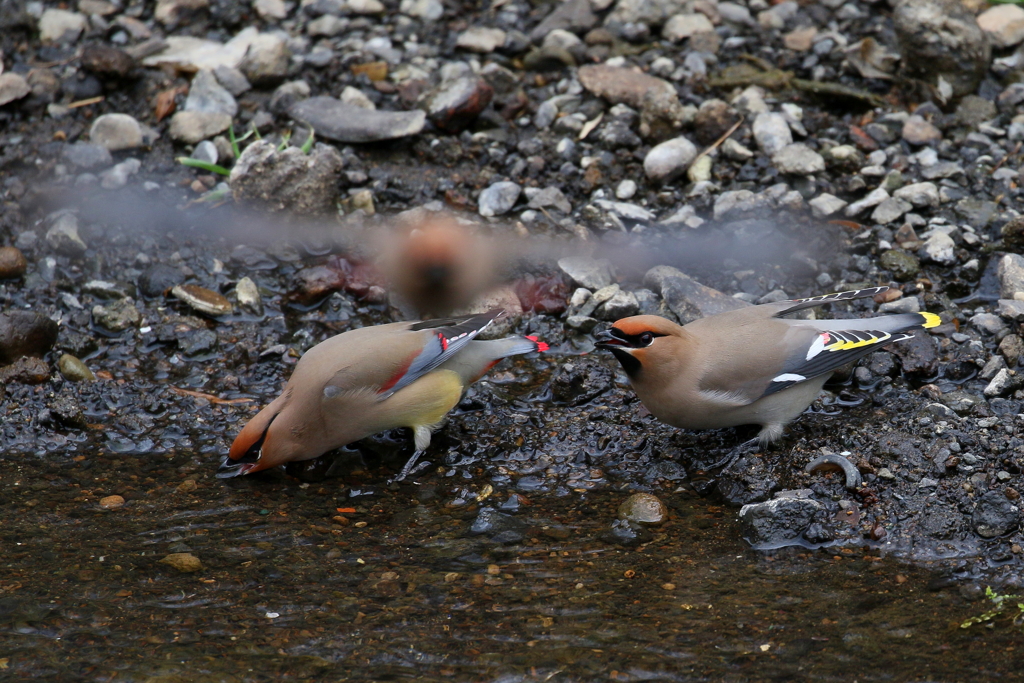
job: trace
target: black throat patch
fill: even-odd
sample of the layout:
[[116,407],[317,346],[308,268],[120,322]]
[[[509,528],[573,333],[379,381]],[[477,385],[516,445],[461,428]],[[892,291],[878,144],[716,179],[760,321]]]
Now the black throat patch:
[[634,378],[638,377],[642,369],[642,364],[630,353],[623,348],[613,347],[608,347],[608,349],[620,363],[626,373],[630,378]]

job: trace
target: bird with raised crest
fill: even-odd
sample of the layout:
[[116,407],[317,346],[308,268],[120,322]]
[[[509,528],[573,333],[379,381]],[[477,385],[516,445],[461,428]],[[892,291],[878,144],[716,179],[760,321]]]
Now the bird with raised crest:
[[[610,351],[621,364],[640,401],[655,418],[678,428],[704,430],[752,424],[761,426],[758,437],[742,445],[740,449],[766,445],[780,438],[785,426],[811,405],[834,370],[886,345],[912,338],[915,331],[940,325],[939,315],[924,312],[855,319],[805,320],[779,317],[829,303],[871,297],[889,288],[877,287],[750,306],[699,319],[682,326],[662,317],[646,315],[623,318],[598,335],[597,347]],[[722,462],[732,462],[738,451]]]

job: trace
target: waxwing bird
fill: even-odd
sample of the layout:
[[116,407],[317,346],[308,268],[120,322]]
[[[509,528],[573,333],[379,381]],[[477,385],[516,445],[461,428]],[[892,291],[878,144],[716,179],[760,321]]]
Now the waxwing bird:
[[393,288],[420,313],[444,315],[466,307],[487,289],[499,283],[510,260],[508,250],[499,245],[498,240],[486,237],[470,226],[445,213],[436,213],[389,233],[378,248],[381,254],[379,265]]
[[888,344],[912,338],[914,330],[937,326],[941,319],[933,313],[911,313],[862,319],[813,320],[785,319],[778,316],[833,302],[870,297],[889,288],[878,287],[747,307],[703,318],[682,326],[661,317],[646,315],[622,319],[598,336],[597,346],[611,351],[623,367],[639,399],[655,417],[675,427],[687,429],[713,429],[750,424],[761,425],[758,440],[762,446],[780,438],[784,427],[810,405],[834,370]]
[[416,451],[397,479],[403,479],[429,444],[432,431],[458,402],[464,390],[504,357],[548,349],[547,345],[530,336],[484,341],[473,339],[504,312],[496,309],[484,313],[445,319],[386,324],[348,331],[322,342],[303,354],[282,394],[252,418],[235,439],[217,474],[221,478],[250,474],[292,461],[308,460],[345,445],[391,428],[406,427],[413,429]]

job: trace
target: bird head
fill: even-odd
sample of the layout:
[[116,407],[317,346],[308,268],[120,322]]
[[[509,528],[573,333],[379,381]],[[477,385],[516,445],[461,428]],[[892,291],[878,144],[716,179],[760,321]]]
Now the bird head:
[[228,454],[217,471],[217,478],[227,478],[254,473],[297,459],[296,439],[291,438],[294,431],[288,428],[287,402],[282,400],[291,392],[287,392],[267,406],[249,421],[236,437],[231,446]]
[[649,315],[641,315],[622,319],[614,323],[612,327],[596,335],[596,346],[610,351],[620,363],[627,374],[632,377],[637,376],[645,366],[649,366],[660,354],[667,342],[665,338],[677,337],[680,329],[678,325],[662,317]]

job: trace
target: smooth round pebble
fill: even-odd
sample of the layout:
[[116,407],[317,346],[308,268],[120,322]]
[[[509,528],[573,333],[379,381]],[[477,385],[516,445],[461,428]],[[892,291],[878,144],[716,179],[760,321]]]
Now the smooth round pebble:
[[630,496],[620,504],[617,513],[620,519],[643,524],[661,524],[667,519],[667,508],[659,498],[649,493],[637,493]]

